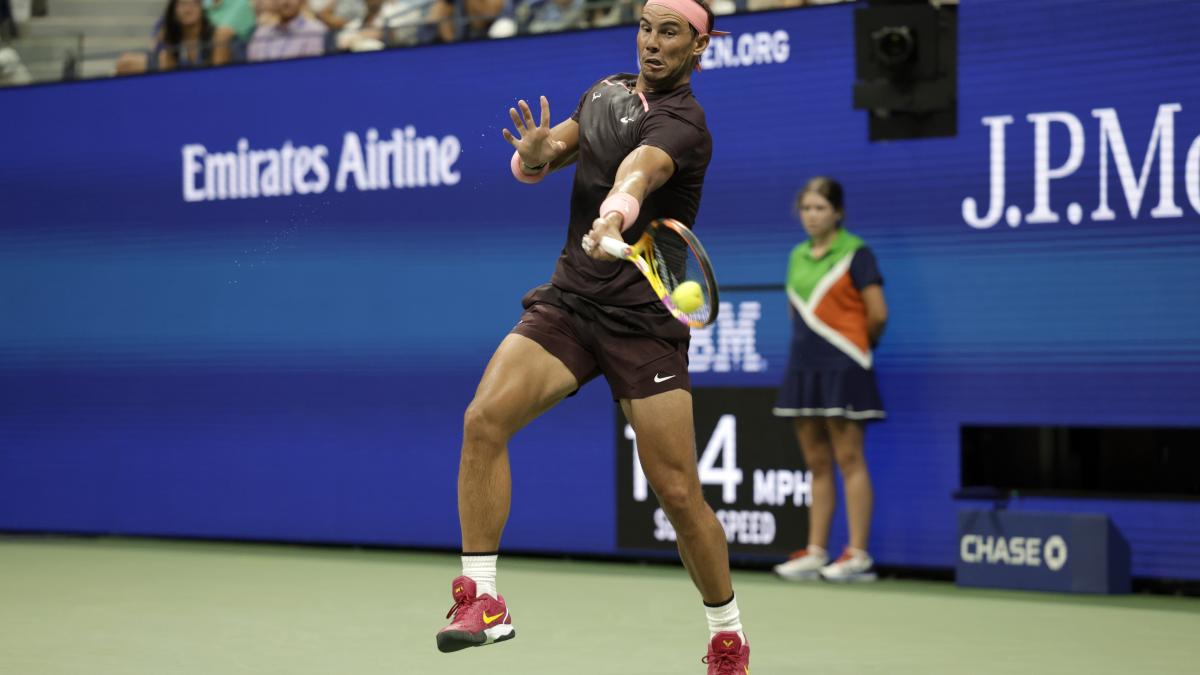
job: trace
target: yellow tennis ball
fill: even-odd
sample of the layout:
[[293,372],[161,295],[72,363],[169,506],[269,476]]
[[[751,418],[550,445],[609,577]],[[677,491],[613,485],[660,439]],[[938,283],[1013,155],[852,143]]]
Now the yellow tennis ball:
[[700,308],[703,303],[702,287],[697,282],[688,280],[683,282],[671,292],[671,297],[672,301],[676,308],[685,313],[690,313]]

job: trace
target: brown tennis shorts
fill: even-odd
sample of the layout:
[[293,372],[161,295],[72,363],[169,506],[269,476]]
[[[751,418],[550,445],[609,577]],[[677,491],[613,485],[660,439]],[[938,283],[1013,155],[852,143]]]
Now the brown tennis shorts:
[[546,284],[530,291],[522,301],[526,311],[511,332],[533,340],[566,365],[581,386],[600,375],[605,377],[615,400],[645,398],[676,389],[691,390],[688,369],[688,330],[658,306],[620,307],[599,305],[587,299]]

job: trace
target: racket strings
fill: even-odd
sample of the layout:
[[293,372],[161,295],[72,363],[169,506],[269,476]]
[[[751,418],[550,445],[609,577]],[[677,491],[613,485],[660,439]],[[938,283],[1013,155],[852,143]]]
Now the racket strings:
[[670,229],[660,228],[655,234],[652,246],[648,252],[651,253],[651,266],[655,270],[668,293],[673,291],[686,281],[695,282],[701,288],[702,301],[701,305],[686,315],[699,322],[706,322],[712,311],[710,303],[713,294],[703,267],[690,246],[679,234]]
[[676,233],[669,231],[656,233],[651,250],[652,256],[652,265],[661,280],[668,291],[672,291],[689,278],[689,247]]

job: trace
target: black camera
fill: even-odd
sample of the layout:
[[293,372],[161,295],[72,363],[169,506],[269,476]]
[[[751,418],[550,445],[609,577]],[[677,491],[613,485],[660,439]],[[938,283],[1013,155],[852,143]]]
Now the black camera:
[[879,0],[855,11],[856,81],[853,92],[854,108],[868,110],[870,141],[955,135],[957,131],[957,7],[952,5],[933,6],[926,0],[888,1]]

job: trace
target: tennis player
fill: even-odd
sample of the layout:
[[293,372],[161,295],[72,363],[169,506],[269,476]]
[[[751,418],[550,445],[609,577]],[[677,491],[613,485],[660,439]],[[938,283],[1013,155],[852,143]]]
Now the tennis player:
[[576,163],[567,238],[551,280],[525,294],[521,320],[497,348],[465,413],[458,496],[462,541],[462,574],[452,582],[452,622],[437,634],[438,649],[448,652],[514,638],[513,620],[496,584],[497,550],[510,507],[511,483],[507,442],[517,431],[593,378],[603,374],[636,434],[643,470],[676,530],[681,558],[702,597],[711,633],[706,661],[709,674],[748,672],[749,653],[731,583],[725,532],[703,497],[698,479],[687,355],[690,332],[659,303],[648,282],[632,264],[610,258],[597,243],[605,235],[636,242],[651,220],[670,216],[690,226],[695,220],[712,145],[704,113],[690,89],[690,78],[713,34],[713,14],[703,0],[648,0],[636,36],[641,74],[614,74],[595,83],[583,95],[571,117],[551,128],[549,102],[541,96],[539,123],[524,100],[509,111],[516,131],[503,130],[504,138],[515,148],[510,167],[516,180],[534,184],[553,171]]

